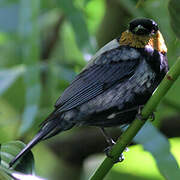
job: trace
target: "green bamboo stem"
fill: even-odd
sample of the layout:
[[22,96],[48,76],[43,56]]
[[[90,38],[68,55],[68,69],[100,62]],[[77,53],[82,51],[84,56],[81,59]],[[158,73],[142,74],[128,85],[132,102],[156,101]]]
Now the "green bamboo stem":
[[170,70],[166,75],[162,81],[149,100],[146,104],[142,111],[142,118],[146,120],[143,120],[135,119],[123,134],[122,134],[113,147],[109,155],[113,157],[112,158],[106,157],[105,159],[90,178],[90,180],[102,180],[113,166],[115,161],[117,161],[121,154],[131,141],[144,124],[148,118],[156,108],[159,103],[179,76],[180,76],[180,57],[176,62]]

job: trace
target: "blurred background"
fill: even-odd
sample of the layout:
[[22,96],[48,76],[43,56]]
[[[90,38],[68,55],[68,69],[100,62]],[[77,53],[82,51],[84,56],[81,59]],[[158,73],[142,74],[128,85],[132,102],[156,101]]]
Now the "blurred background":
[[[82,69],[97,50],[111,40],[119,36],[127,27],[129,21],[137,17],[145,17],[154,19],[157,22],[164,37],[168,48],[168,56],[170,68],[180,55],[180,42],[177,37],[180,37],[180,5],[178,0],[172,0],[168,1],[160,0],[153,0],[149,1],[141,0],[51,0],[1,0],[0,3],[0,142],[1,144],[14,140],[20,140],[26,143],[34,136],[38,129],[40,124],[52,110],[56,100],[73,79]],[[151,123],[148,123],[138,135],[130,148],[130,152],[125,152],[125,160],[121,163],[116,164],[106,178],[106,180],[120,179],[137,180],[153,180],[168,179],[169,174],[176,172],[180,158],[180,79],[178,79],[156,110],[155,114],[156,120]],[[35,158],[35,170],[37,175],[46,179],[57,180],[61,179],[64,180],[86,180],[105,157],[103,150],[107,145],[103,137],[97,128],[93,128],[83,127],[70,130],[39,144],[32,150]],[[109,132],[115,140],[121,133],[121,128],[110,128]]]

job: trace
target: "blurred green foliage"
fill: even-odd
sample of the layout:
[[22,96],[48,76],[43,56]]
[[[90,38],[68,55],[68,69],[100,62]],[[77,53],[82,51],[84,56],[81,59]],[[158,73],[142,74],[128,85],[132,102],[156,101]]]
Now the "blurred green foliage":
[[[105,44],[106,36],[110,36],[108,33],[113,31],[110,26],[103,28],[107,20],[114,23],[119,29],[117,36],[124,30],[120,25],[127,27],[128,21],[121,25],[122,19],[130,19],[139,16],[151,18],[157,22],[168,46],[168,56],[170,67],[180,55],[180,42],[177,38],[179,35],[179,16],[180,18],[179,3],[173,5],[178,1],[170,0],[168,8],[168,2],[161,0],[144,1],[130,0],[112,0],[119,11],[128,12],[118,22],[114,22],[110,14],[108,14],[108,19],[106,12],[113,7],[110,1],[100,0],[41,0],[4,0],[0,2],[0,104],[0,144],[11,140],[20,139],[27,142],[37,130],[39,125],[47,116],[51,111],[56,100],[76,75],[82,68],[99,47],[97,45],[96,38]],[[107,180],[122,178],[127,179],[163,179],[156,166],[155,160],[149,153],[142,149],[141,144],[131,148],[130,152],[126,153],[126,159],[123,163],[116,165],[108,176]],[[43,142],[33,150],[35,155],[37,174],[50,179],[58,179],[59,168],[65,163],[59,159],[57,160],[56,156],[51,150],[47,149]],[[157,110],[156,119],[153,124],[160,126],[164,118],[170,118],[176,115],[180,112],[180,100],[179,96],[180,88],[180,80],[178,80],[166,97],[166,103],[161,103]],[[170,141],[172,146],[171,151],[178,162],[180,162],[178,149],[179,147],[179,137]],[[90,170],[88,165],[96,162],[97,156],[93,160],[85,161],[82,176],[85,180],[94,167]],[[70,135],[73,131],[62,134],[60,138]],[[114,33],[111,38],[115,38]],[[165,157],[166,153],[161,155]],[[101,32],[97,33],[100,28]],[[155,134],[151,130],[150,133]],[[153,146],[153,142],[149,145]],[[46,158],[43,157],[46,153]]]

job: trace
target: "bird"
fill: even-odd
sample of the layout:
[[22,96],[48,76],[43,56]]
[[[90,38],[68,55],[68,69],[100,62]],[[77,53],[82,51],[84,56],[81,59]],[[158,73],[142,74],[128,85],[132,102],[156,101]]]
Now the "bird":
[[70,129],[75,126],[93,126],[100,127],[109,144],[113,144],[112,139],[109,138],[104,128],[118,126],[131,123],[136,117],[139,111],[139,107],[144,106],[168,71],[167,48],[163,37],[159,29],[158,25],[154,20],[147,18],[136,18],[129,22],[127,30],[122,33],[120,37],[114,39],[101,48],[87,64],[57,100],[54,107],[54,110],[41,125],[40,129],[35,136],[9,164],[10,168],[21,157],[25,154],[40,141],[47,139],[59,133]]

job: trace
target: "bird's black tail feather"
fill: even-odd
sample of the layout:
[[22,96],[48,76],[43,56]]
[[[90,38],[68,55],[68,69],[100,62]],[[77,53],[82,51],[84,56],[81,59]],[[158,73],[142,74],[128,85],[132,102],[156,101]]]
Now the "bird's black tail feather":
[[46,139],[52,136],[52,134],[54,135],[60,132],[61,131],[60,126],[58,126],[56,121],[50,120],[52,121],[50,121],[43,125],[43,126],[37,134],[22,150],[9,164],[9,167],[12,167],[15,162],[25,154],[33,147],[39,142],[42,140]]

